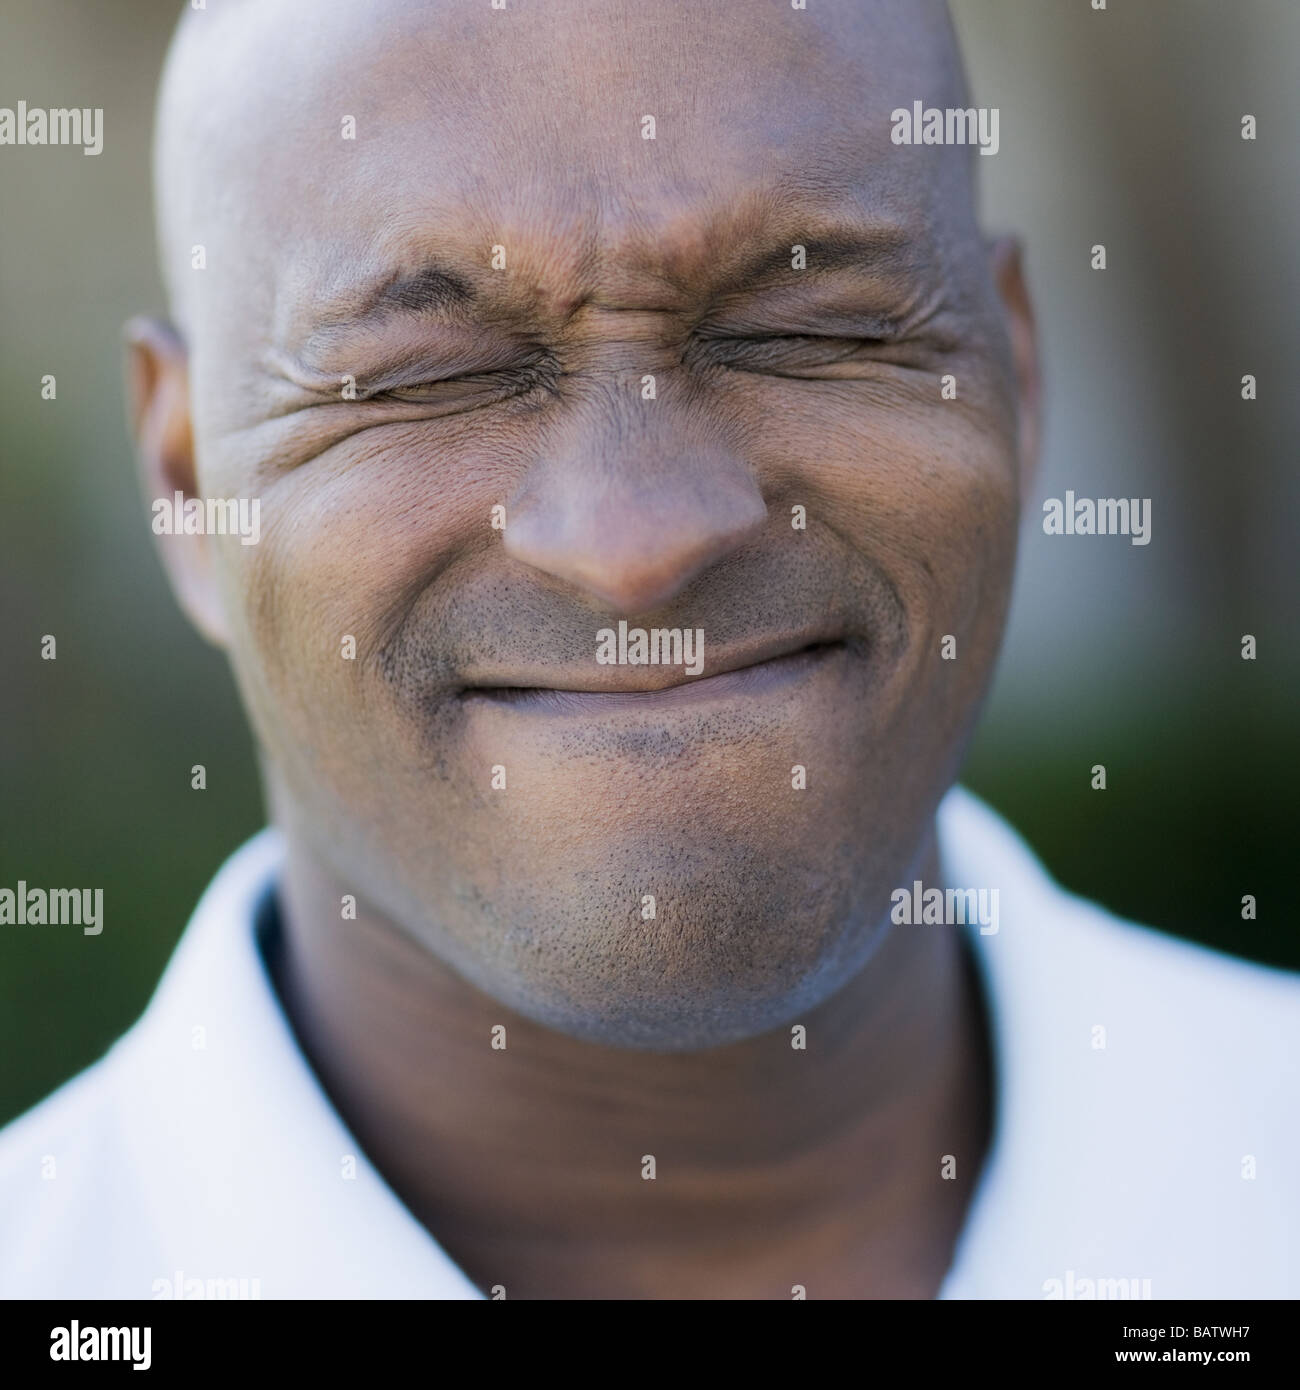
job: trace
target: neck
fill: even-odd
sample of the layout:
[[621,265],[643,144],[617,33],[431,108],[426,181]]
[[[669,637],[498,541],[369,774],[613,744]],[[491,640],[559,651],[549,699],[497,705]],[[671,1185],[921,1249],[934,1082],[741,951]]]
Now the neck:
[[[892,927],[858,976],[805,1018],[806,1048],[794,1048],[789,1027],[704,1053],[654,1054],[592,1045],[535,1025],[469,986],[389,921],[359,903],[356,922],[339,920],[341,888],[324,865],[291,839],[282,890],[283,933],[272,974],[300,1041],[334,1103],[376,1167],[417,1218],[481,1288],[504,1285],[509,1297],[790,1297],[798,1284],[812,1297],[933,1297],[947,1269],[989,1136],[989,1088],[982,1013],[966,953],[954,928]],[[940,882],[932,837],[924,878]],[[495,1026],[505,1026],[505,1050],[491,1047]],[[955,1158],[955,1178],[940,1171],[946,1154]]]

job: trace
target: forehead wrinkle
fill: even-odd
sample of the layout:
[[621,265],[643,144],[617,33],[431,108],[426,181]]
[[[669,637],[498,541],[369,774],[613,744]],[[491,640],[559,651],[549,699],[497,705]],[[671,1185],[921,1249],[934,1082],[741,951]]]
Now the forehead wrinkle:
[[[933,258],[934,226],[923,204],[904,210],[892,206],[869,185],[861,185],[847,198],[841,188],[792,189],[779,183],[754,190],[738,204],[690,206],[680,202],[669,215],[639,222],[632,231],[604,234],[598,260],[611,266],[642,266],[648,275],[685,296],[702,289],[716,295],[742,293],[778,285],[787,288],[824,280],[837,272],[854,272],[873,278],[906,279]],[[797,244],[806,252],[805,269],[796,272],[790,264]]]
[[[638,57],[640,78],[628,100],[645,92],[674,92],[673,74],[679,74],[688,108],[711,95],[731,109],[751,84],[730,81],[719,87],[683,35],[727,35],[693,7],[662,0],[664,10],[649,18],[635,5],[619,23],[614,2],[594,20],[588,3],[551,5],[546,14],[508,27],[444,7],[400,3],[384,4],[366,18],[371,44],[361,55],[391,52],[381,33],[401,35],[403,54],[383,69],[353,59],[358,46],[334,43],[356,20],[351,6],[336,9],[323,0],[298,50],[307,55],[295,65],[273,64],[266,53],[280,50],[275,31],[298,11],[291,4],[223,5],[217,14],[186,10],[169,63],[160,112],[157,172],[159,224],[170,291],[190,282],[180,253],[198,236],[167,207],[206,197],[212,210],[239,215],[238,173],[249,167],[246,126],[277,117],[292,139],[297,124],[310,122],[306,99],[339,83],[363,105],[363,93],[398,108],[373,107],[370,129],[382,110],[391,134],[393,109],[407,117],[417,86],[425,103],[460,92],[470,102],[482,91],[485,65],[502,87],[491,111],[521,108],[530,122],[552,129],[538,158],[557,153],[571,137],[553,105],[536,108],[537,79],[547,60],[537,33],[563,39],[571,73],[585,64],[606,72],[622,58]],[[756,65],[763,52],[780,54],[751,74],[752,86],[774,87],[778,106],[814,100],[827,138],[805,150],[789,150],[782,136],[789,119],[774,115],[770,159],[785,173],[825,185],[826,177],[880,161],[877,150],[868,158],[833,114],[854,89],[850,126],[883,100],[886,107],[900,81],[936,94],[965,92],[960,63],[943,0],[855,0],[808,17],[797,38],[771,5],[757,3],[744,12],[743,32],[732,34],[744,62]],[[477,143],[496,160],[518,161],[517,140],[505,149],[487,120]],[[244,74],[244,94],[260,85],[265,101],[242,101],[234,113],[232,72]],[[654,44],[663,56],[647,77],[642,42]],[[675,163],[671,141],[663,139],[655,154],[664,168]],[[557,171],[541,167],[520,178],[527,183],[543,174],[553,186]],[[820,98],[808,88],[808,75],[824,69]],[[629,193],[602,169],[612,197]],[[469,57],[446,70],[450,48]],[[596,145],[576,157],[601,162]],[[304,91],[304,101],[284,100],[297,87]],[[677,152],[689,170],[688,150]],[[827,103],[832,90],[847,94]],[[699,121],[687,122],[698,137]],[[241,227],[251,226],[246,208]]]

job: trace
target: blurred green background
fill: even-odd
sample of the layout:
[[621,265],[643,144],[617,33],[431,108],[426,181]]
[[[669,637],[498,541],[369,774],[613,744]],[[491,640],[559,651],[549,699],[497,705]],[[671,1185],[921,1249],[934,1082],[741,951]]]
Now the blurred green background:
[[[1260,961],[1300,968],[1291,895],[1299,743],[1295,716],[1299,411],[1296,346],[1300,267],[1300,7],[1288,0],[1116,0],[1100,14],[1082,0],[959,0],[955,7],[977,103],[1001,109],[1001,153],[978,164],[986,226],[1024,236],[1048,375],[1048,432],[1004,658],[964,780],[1017,825],[1061,882],[1125,915]],[[164,307],[154,264],[148,158],[153,92],[177,3],[164,0],[6,0],[0,22],[0,105],[103,107],[105,150],[95,159],[69,148],[0,147],[0,885],[102,885],[107,925],[103,935],[5,929],[0,946],[0,1122],[94,1059],[139,1014],[198,896],[225,855],[263,823],[252,750],[225,663],[187,629],[167,590],[136,484],[122,401],[120,326],[131,313]],[[1043,537],[1037,505],[1069,487],[1081,495],[1151,497],[1153,542]],[[1257,375],[1259,400],[1240,401],[1240,376]],[[1107,244],[1109,269],[1089,269],[1089,247]],[[1240,660],[1242,633],[1258,638],[1259,660]],[[1258,921],[1240,920],[1242,894],[1258,897]],[[1109,790],[1091,791],[1089,769],[1107,766]],[[1255,114],[1260,138],[1240,140],[1240,117]],[[190,790],[192,764],[207,766],[208,790]],[[58,638],[57,661],[39,659],[44,634]],[[57,377],[57,400],[40,399],[44,374]]]

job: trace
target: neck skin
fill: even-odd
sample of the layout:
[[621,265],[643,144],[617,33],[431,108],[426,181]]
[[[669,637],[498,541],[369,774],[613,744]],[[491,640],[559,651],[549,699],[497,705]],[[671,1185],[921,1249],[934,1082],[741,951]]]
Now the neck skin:
[[[341,921],[338,906],[344,888],[301,845],[291,843],[280,898],[284,931],[271,973],[301,1045],[341,1115],[387,1183],[483,1291],[502,1284],[509,1298],[789,1298],[800,1284],[811,1298],[934,1297],[946,1273],[990,1136],[990,1071],[978,988],[957,927],[893,927],[861,973],[806,1018],[807,1050],[792,1050],[789,1027],[728,1047],[690,1054],[648,1054],[579,1042],[511,1013],[454,975],[395,926],[359,904],[357,921]],[[941,884],[933,833],[918,876]],[[508,1048],[490,1048],[491,1029],[506,1025]],[[945,1154],[956,1157],[956,1178],[940,1176]],[[644,1155],[655,1155],[656,1178],[642,1179]]]

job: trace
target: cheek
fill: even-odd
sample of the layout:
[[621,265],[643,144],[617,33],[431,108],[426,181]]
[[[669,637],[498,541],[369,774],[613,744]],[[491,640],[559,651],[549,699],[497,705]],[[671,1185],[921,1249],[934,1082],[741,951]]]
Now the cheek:
[[886,492],[887,554],[909,612],[924,618],[925,640],[934,646],[947,634],[958,638],[957,660],[991,659],[1002,629],[1016,549],[1019,515],[1019,488],[1013,440],[995,432],[977,414],[935,408],[909,426],[904,420],[896,436],[897,450],[892,469],[901,473],[896,486]]
[[894,737],[917,765],[931,765],[944,747],[958,747],[978,708],[1002,635],[1014,566],[1019,517],[1019,483],[1013,419],[994,389],[985,382],[961,381],[964,398],[943,402],[937,375],[890,386],[859,382],[834,399],[791,395],[788,409],[770,411],[761,449],[766,472],[789,501],[807,505],[809,526],[828,526],[851,548],[870,557],[889,578],[906,616],[907,643],[885,698]]
[[888,574],[904,603],[914,642],[927,643],[932,631],[995,642],[1014,561],[1019,514],[1019,483],[1012,420],[985,383],[967,385],[971,399],[940,400],[938,376],[904,384],[855,383],[833,398],[790,396],[784,409],[769,412],[757,453],[763,473],[789,500],[807,505],[808,525],[827,525],[856,550],[870,556]]
[[[909,672],[912,736],[919,749],[943,748],[959,759],[990,678],[1005,624],[1018,535],[1019,489],[1013,442],[990,429],[986,420],[935,407],[910,426],[905,420],[897,433],[897,452],[890,470],[905,474],[891,489],[883,476],[880,489],[888,499],[879,523],[890,535],[880,541],[882,560],[894,575],[910,628]],[[940,780],[957,773],[953,765]]]
[[372,751],[384,741],[385,707],[377,670],[387,645],[430,583],[476,550],[500,543],[491,525],[492,505],[510,493],[510,454],[482,432],[471,443],[463,429],[460,447],[444,428],[433,444],[429,426],[404,425],[368,430],[270,481],[262,490],[262,536],[256,547],[226,547],[220,554],[221,580],[232,631],[231,658],[263,743],[279,760],[309,762],[312,777],[334,779],[341,794],[373,796],[374,764],[357,753],[361,745]]

